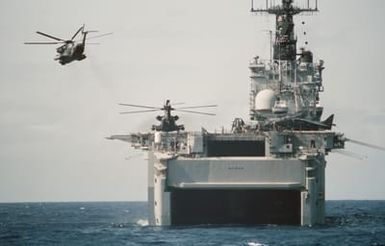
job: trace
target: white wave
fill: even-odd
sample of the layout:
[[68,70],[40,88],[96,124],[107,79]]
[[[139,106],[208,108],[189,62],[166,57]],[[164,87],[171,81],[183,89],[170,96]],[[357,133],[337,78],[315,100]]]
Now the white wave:
[[265,244],[253,242],[249,242],[245,245],[250,246],[268,246]]
[[149,221],[148,220],[140,219],[135,223],[140,226],[141,226],[145,227],[143,226],[148,226],[149,225]]

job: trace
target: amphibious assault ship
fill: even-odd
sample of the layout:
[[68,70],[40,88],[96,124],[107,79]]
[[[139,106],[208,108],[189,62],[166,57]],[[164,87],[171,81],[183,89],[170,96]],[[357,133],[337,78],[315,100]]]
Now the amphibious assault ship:
[[301,7],[296,6],[292,0],[283,0],[278,5],[266,0],[266,7],[251,9],[253,13],[265,13],[275,15],[276,25],[271,57],[265,60],[255,56],[249,66],[251,72],[250,105],[250,118],[246,121],[238,117],[234,120],[230,132],[211,133],[203,129],[197,132],[185,131],[183,127],[175,125],[176,118],[168,114],[172,127],[154,126],[152,132],[123,135],[113,135],[108,139],[116,139],[129,142],[135,147],[148,151],[148,187],[149,221],[150,225],[239,224],[278,224],[311,225],[324,223],[325,215],[325,157],[332,149],[342,149],[347,140],[342,133],[333,132],[333,114],[322,121],[323,108],[320,103],[320,93],[324,90],[322,76],[324,65],[323,60],[314,61],[312,51],[305,49],[297,49],[297,39],[294,32],[294,16],[301,13],[318,11],[316,1]]

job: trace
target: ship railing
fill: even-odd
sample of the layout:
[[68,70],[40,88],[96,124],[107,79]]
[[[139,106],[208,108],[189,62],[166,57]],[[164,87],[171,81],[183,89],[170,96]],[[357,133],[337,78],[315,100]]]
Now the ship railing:
[[254,59],[249,62],[249,66],[250,68],[253,67],[263,66],[267,66],[271,67],[272,63],[273,62],[269,59]]

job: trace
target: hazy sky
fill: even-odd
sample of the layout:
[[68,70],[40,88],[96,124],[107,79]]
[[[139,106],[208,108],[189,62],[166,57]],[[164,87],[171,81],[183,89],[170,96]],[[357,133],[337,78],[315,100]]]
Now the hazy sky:
[[[144,154],[131,148],[124,142],[104,140],[105,136],[148,130],[158,114],[134,115],[118,115],[124,109],[116,103],[131,103],[161,106],[165,99],[190,104],[219,104],[216,117],[193,115],[180,115],[188,130],[199,130],[201,125],[210,130],[229,127],[234,117],[248,118],[249,78],[248,62],[255,55],[268,58],[268,37],[265,30],[273,27],[275,18],[250,14],[250,0],[116,0],[106,1],[0,0],[0,202],[31,201],[83,201],[146,200],[147,167]],[[297,28],[300,46],[306,41],[301,33],[305,30],[308,34],[306,38],[316,57],[325,60],[324,83],[325,91],[320,98],[325,108],[324,117],[334,112],[338,131],[344,132],[348,137],[385,147],[384,59],[385,51],[385,14],[385,0],[360,1],[356,0],[319,0],[321,12],[313,16],[298,16],[297,21],[305,20],[306,25]],[[347,150],[368,158],[363,161],[337,154],[330,154],[327,159],[326,199],[385,199],[385,153],[348,144]],[[89,29],[115,33],[99,40],[101,44],[86,47],[87,60],[62,66],[54,60],[56,46],[26,46],[24,41],[49,41],[34,32],[38,30],[68,39],[84,22]]]

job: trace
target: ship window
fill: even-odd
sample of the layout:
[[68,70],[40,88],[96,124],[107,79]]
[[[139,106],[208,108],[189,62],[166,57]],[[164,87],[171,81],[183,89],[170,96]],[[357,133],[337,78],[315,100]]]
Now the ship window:
[[286,144],[290,144],[292,141],[290,136],[284,136],[284,143]]
[[277,75],[279,74],[275,75],[275,80],[278,80],[279,79],[279,75]]
[[310,146],[311,148],[315,148],[315,140],[311,140]]
[[207,142],[207,157],[232,156],[265,156],[265,141],[220,141],[215,140]]

